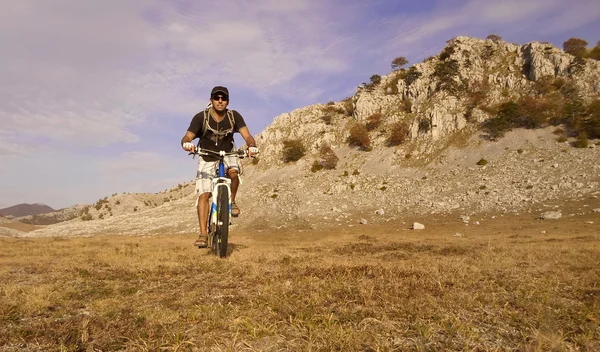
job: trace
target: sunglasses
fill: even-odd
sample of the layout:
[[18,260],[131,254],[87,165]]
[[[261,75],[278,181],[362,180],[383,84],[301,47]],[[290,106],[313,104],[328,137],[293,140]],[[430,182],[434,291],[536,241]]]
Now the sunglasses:
[[226,102],[227,101],[229,100],[228,96],[220,95],[213,95],[211,98],[212,100],[217,101],[221,100]]

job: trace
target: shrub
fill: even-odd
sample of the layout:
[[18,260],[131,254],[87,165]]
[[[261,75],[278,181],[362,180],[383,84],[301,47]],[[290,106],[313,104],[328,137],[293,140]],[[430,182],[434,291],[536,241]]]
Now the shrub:
[[407,99],[406,99],[402,101],[402,110],[407,113],[410,113],[412,108],[412,104],[411,100]]
[[488,161],[487,160],[482,158],[482,159],[479,160],[476,164],[481,166],[489,164],[488,163]]
[[352,174],[352,175],[356,175],[355,176],[360,174],[361,173],[357,170],[359,169],[354,169],[353,173]]
[[284,163],[295,162],[302,158],[306,154],[306,149],[300,139],[290,139],[283,141],[283,154],[282,158]]
[[323,169],[323,167],[321,163],[317,160],[314,160],[314,161],[311,167],[311,171],[314,173]]
[[320,149],[320,155],[322,159],[319,164],[324,168],[328,170],[336,169],[335,168],[339,160],[339,158],[335,153],[334,151],[328,143],[323,143]]
[[381,113],[376,113],[371,115],[367,118],[366,127],[368,131],[371,131],[379,127],[382,121],[382,117]]
[[343,100],[342,101],[343,106],[345,115],[349,116],[353,116],[353,115],[355,108],[352,99],[352,97],[348,97]]
[[253,158],[252,159],[251,164],[253,165],[257,165],[259,162],[259,158],[255,157]]
[[410,62],[404,57],[398,57],[391,61],[391,67],[393,70],[397,70],[408,64]]
[[409,131],[409,127],[406,123],[401,121],[397,121],[390,126],[390,133],[388,137],[387,142],[388,146],[395,146],[399,145],[403,143],[407,140]]
[[437,89],[440,90],[446,91],[453,94],[457,93],[461,87],[459,83],[454,78],[457,76],[459,67],[457,60],[450,60],[448,61],[441,61],[436,64],[433,74],[438,80]]
[[443,61],[448,59],[451,55],[455,53],[455,50],[453,46],[446,46],[440,54],[440,55],[439,59]]
[[562,143],[566,142],[568,140],[566,136],[561,136],[557,138],[557,142]]
[[330,115],[325,115],[321,117],[321,119],[325,124],[330,125],[332,120],[332,116]]
[[335,105],[326,105],[322,110],[324,114],[329,115],[340,114],[344,114],[345,112],[344,108],[333,106]]
[[419,132],[428,133],[431,127],[431,123],[429,119],[425,118],[424,118],[419,121]]
[[335,105],[335,102],[334,101],[330,101],[326,104],[329,105]]
[[417,67],[411,66],[404,74],[404,78],[403,78],[407,86],[409,86],[420,77],[422,76],[422,73],[415,68]]
[[117,200],[115,203],[115,205],[120,205],[121,204],[120,200]]
[[81,215],[81,220],[85,221],[89,221],[93,219],[92,215],[88,213]]
[[495,117],[488,120],[484,123],[484,129],[486,129],[492,139],[496,139],[500,137],[504,136],[504,134],[512,129],[514,124],[513,123],[519,116],[519,106],[515,101],[510,101],[500,105],[497,115]]
[[587,135],[585,132],[581,132],[583,133],[580,133],[576,140],[574,141],[572,145],[577,148],[587,148],[589,144],[588,137],[587,139]]
[[600,40],[593,49],[588,53],[589,58],[596,60],[600,60]]
[[567,53],[568,53],[577,57],[583,57],[586,53],[586,48],[588,44],[585,40],[577,38],[571,38],[569,39],[563,43],[563,50]]
[[349,136],[347,141],[350,146],[355,146],[360,148],[366,150],[370,148],[370,140],[367,127],[363,124],[357,123],[351,127],[349,132]]
[[501,41],[502,39],[499,35],[493,34],[491,34],[486,37],[487,40],[491,40],[495,42]]
[[587,135],[591,138],[600,138],[600,100],[596,99],[587,107],[586,112],[587,118],[584,123],[584,127]]
[[370,79],[372,85],[378,85],[381,81],[381,76],[376,74],[375,74],[371,76]]
[[388,81],[386,86],[386,90],[391,90],[392,94],[397,94],[399,93],[398,88],[398,81],[404,77],[403,73],[404,71],[396,74],[389,80]]

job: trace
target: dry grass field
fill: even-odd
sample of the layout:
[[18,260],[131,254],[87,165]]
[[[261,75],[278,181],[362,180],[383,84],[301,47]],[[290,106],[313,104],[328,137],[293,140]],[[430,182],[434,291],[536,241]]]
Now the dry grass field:
[[122,236],[97,236],[86,238],[0,238],[0,351],[496,351],[600,351],[600,220],[597,212],[555,220],[536,220],[533,216],[473,217],[468,227],[454,217],[425,218],[426,230],[409,230],[409,223],[394,223],[314,230],[261,231],[252,233],[237,229],[231,233],[232,250],[228,259],[219,259],[192,246],[194,236],[168,235],[128,237]]

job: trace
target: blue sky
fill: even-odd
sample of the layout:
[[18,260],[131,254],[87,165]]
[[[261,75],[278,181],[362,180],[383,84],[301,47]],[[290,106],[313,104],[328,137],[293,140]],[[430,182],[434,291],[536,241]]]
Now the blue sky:
[[0,208],[20,203],[44,203],[56,208],[91,202],[113,193],[130,192],[157,192],[195,177],[195,162],[180,149],[180,141],[193,115],[206,105],[210,89],[215,85],[227,85],[231,93],[231,107],[243,114],[254,136],[262,131],[278,115],[306,105],[342,99],[353,94],[356,87],[374,74],[388,75],[392,58],[403,56],[415,63],[440,52],[449,38],[461,35],[483,38],[492,33],[500,35],[504,40],[521,44],[533,41],[548,41],[559,47],[571,36],[586,39],[592,47],[600,38],[600,3],[596,0],[448,0],[444,1],[324,0],[233,0],[218,2],[198,0],[130,0],[126,1],[34,0],[1,0],[0,6]]

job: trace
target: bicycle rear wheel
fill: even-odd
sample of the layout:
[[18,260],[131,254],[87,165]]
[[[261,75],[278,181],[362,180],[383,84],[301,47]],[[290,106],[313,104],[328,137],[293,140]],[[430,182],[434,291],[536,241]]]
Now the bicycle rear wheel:
[[216,236],[215,240],[216,244],[216,253],[220,258],[226,257],[227,253],[228,241],[229,217],[229,195],[228,188],[224,187],[219,187],[217,199],[217,217]]

